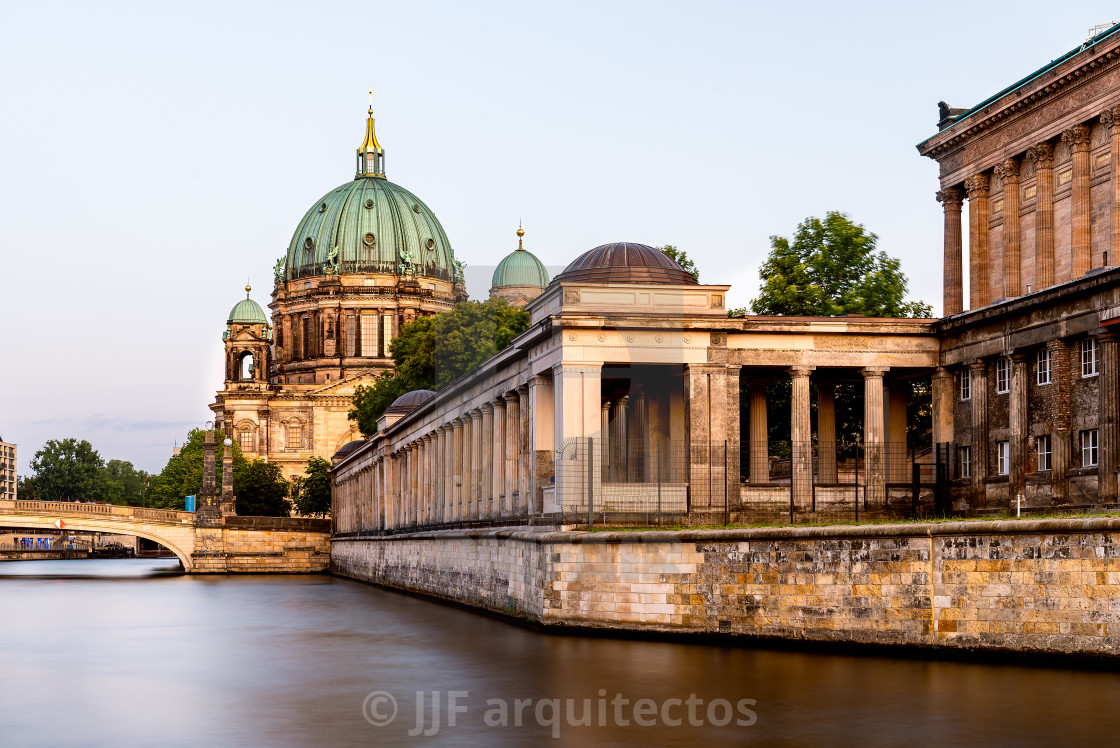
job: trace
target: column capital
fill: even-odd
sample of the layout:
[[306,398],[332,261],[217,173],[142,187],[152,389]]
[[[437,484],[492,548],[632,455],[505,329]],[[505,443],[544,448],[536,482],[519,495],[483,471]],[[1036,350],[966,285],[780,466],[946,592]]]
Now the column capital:
[[485,402],[477,409],[483,413],[492,413],[494,409],[494,404],[491,402]]
[[985,359],[979,358],[973,361],[972,361],[967,364],[969,371],[984,371],[986,368],[986,363]]
[[1020,166],[1019,161],[1013,158],[1008,158],[996,166],[994,171],[1001,179],[1004,183],[1012,183],[1018,181],[1020,174]]
[[520,400],[517,392],[507,392],[500,396],[507,404]]
[[476,408],[469,412],[469,417],[475,422],[481,421],[482,417],[482,412],[480,408]]
[[[526,383],[517,387],[516,391],[519,397],[524,397],[528,396],[530,388],[530,383]],[[530,382],[535,382],[535,378],[530,380]]]
[[1115,106],[1106,109],[1101,113],[1100,118],[1102,124],[1111,128],[1113,133],[1120,133],[1120,106]]
[[881,378],[889,371],[889,367],[864,367],[859,370],[865,379],[876,378]]
[[1024,157],[1033,161],[1038,169],[1050,169],[1053,165],[1053,146],[1048,142],[1044,141],[1028,148]]
[[612,407],[612,403],[608,398],[602,401],[601,409],[604,411],[608,411]]
[[792,366],[787,370],[791,378],[795,379],[803,377],[809,377],[815,369],[813,366]]
[[977,173],[965,180],[965,188],[970,201],[977,199],[988,197],[990,186],[990,180],[987,174]]
[[1099,329],[1093,333],[1093,337],[1100,343],[1116,343],[1119,338],[1120,340],[1120,329],[1118,329],[1114,326],[1106,326]]
[[1090,141],[1090,127],[1080,124],[1067,129],[1061,133],[1061,140],[1069,144],[1073,152],[1086,151],[1089,149]]
[[1010,358],[1013,363],[1020,364],[1026,363],[1029,359],[1029,355],[1028,351],[1022,348],[1014,349],[1008,352],[1008,358]]
[[957,187],[949,187],[935,192],[935,197],[944,207],[946,211],[953,209],[959,210],[963,202],[963,195],[961,189]]

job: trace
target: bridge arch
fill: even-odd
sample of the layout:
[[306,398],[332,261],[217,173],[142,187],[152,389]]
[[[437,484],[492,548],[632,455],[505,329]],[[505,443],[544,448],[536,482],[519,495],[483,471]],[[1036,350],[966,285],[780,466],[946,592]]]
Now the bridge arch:
[[[173,552],[182,564],[185,572],[190,573],[193,565],[191,558],[194,548],[195,529],[193,523],[193,514],[160,510],[145,510],[128,507],[113,507],[102,505],[78,505],[56,502],[20,501],[0,501],[0,527],[44,529],[54,530],[56,521],[61,519],[66,530],[108,533],[140,537],[159,543]],[[153,514],[186,515],[187,521],[174,517],[178,522],[133,515],[136,511]],[[127,510],[123,512],[88,513],[73,511],[75,507],[79,509],[114,510]]]

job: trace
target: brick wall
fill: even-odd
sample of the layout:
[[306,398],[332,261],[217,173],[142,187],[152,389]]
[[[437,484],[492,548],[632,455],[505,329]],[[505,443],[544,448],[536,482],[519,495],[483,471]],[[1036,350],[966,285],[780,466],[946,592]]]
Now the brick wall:
[[554,533],[457,531],[362,539],[335,539],[330,569],[337,574],[459,602],[550,626],[582,626],[902,645],[927,645],[1112,656],[1120,654],[1120,605],[1120,520],[1097,519],[884,526],[627,533]]

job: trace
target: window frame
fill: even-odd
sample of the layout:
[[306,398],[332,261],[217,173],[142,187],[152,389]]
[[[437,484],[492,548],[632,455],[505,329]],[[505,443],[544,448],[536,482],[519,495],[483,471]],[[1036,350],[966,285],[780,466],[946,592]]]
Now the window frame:
[[1099,464],[1099,434],[1098,429],[1086,429],[1081,431],[1081,453],[1082,467],[1097,467]]
[[960,478],[971,478],[971,445],[963,445],[958,448],[958,465]]
[[1052,360],[1050,348],[1042,348],[1037,351],[1036,358],[1036,384],[1039,386],[1044,386],[1052,384]]
[[1087,338],[1081,341],[1081,358],[1082,378],[1090,378],[1099,375],[1099,353],[1096,338]]
[[1010,362],[1008,358],[1000,356],[996,361],[996,394],[1008,394],[1010,391]]
[[1036,437],[1036,472],[1050,472],[1052,469],[1052,444],[1050,434],[1042,435]]
[[252,429],[248,428],[240,428],[238,431],[238,443],[242,452],[251,452],[255,451],[254,447],[255,439]]
[[1008,475],[1010,463],[1009,441],[1005,440],[996,442],[997,452],[997,475]]
[[966,367],[962,370],[959,390],[959,394],[961,402],[971,400],[971,369]]
[[[286,432],[287,448],[293,450],[298,450],[303,448],[303,439],[302,424],[298,423],[289,423],[286,427]],[[294,446],[292,436],[294,432],[297,438]]]

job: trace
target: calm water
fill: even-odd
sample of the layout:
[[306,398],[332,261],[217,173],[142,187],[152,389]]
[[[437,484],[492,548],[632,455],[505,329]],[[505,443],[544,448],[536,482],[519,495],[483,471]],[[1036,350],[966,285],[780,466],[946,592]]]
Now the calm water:
[[[652,745],[1091,745],[1113,740],[1120,729],[1120,674],[762,651],[741,648],[577,638],[538,634],[493,618],[330,577],[179,577],[175,560],[29,561],[0,565],[0,745],[263,745]],[[430,691],[439,691],[439,732],[417,736],[417,690],[424,693],[424,728],[432,732]],[[448,691],[466,692],[457,696],[456,726],[448,726]],[[387,726],[372,725],[392,715],[389,703],[381,691],[397,699],[397,717]],[[522,707],[522,727],[515,726],[516,699],[533,700]],[[634,705],[644,698],[638,717],[654,726],[635,726]]]

